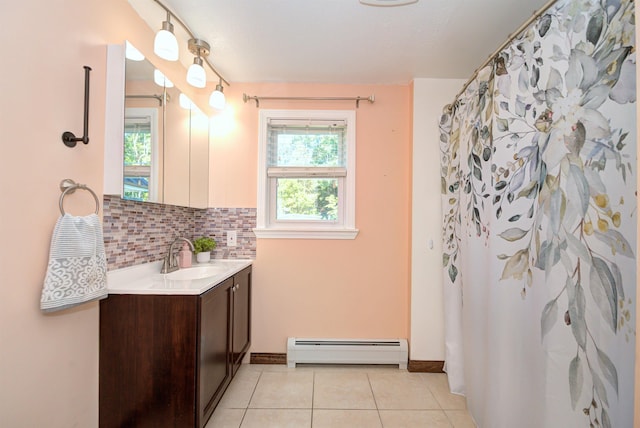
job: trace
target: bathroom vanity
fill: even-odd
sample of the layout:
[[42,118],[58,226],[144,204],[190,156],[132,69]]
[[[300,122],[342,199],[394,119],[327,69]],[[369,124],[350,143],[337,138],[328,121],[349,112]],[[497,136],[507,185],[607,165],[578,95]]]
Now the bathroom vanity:
[[117,272],[109,277],[110,296],[100,302],[99,420],[101,428],[122,427],[178,427],[203,428],[237,370],[250,345],[251,261],[223,260],[210,264],[219,268],[204,268],[200,265],[171,274],[163,275],[156,273],[128,275]]

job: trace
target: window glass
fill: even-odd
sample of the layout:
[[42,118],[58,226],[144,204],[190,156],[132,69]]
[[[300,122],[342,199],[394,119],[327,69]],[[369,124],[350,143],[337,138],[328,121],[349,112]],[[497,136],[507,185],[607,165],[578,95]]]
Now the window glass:
[[277,128],[271,127],[270,150],[273,154],[270,158],[270,166],[298,166],[302,167],[313,166],[346,166],[344,142],[344,128],[337,129],[333,128],[313,129],[279,127]]
[[154,148],[155,146],[153,132],[154,122],[152,116],[144,114],[133,114],[134,109],[127,109],[127,114],[125,118],[124,131],[124,167],[123,198],[132,200],[143,201],[149,201],[152,195],[151,183],[154,175]]
[[338,179],[291,178],[277,178],[276,221],[289,220],[318,221],[336,221],[338,217]]
[[260,114],[259,178],[257,227],[254,231],[258,237],[281,238],[338,239],[354,239],[358,232],[355,226],[355,112],[320,110],[313,111],[283,110],[262,110]]

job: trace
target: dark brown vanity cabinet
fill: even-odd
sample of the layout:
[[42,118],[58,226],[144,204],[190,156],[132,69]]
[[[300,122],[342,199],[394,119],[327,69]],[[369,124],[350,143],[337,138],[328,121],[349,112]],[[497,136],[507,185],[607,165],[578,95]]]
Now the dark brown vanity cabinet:
[[233,321],[232,325],[233,331],[231,349],[232,374],[235,375],[250,345],[251,305],[251,269],[245,269],[234,276],[234,286],[232,294],[233,299]]
[[114,294],[100,302],[99,420],[102,428],[120,427],[155,428],[169,427],[202,428],[208,420],[240,364],[250,344],[251,266],[200,295],[168,295]]

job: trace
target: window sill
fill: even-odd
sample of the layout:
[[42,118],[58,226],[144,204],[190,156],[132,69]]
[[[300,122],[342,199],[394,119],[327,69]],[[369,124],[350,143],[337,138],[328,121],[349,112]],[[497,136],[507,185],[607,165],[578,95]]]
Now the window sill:
[[261,228],[254,228],[253,230],[257,238],[262,239],[325,239],[344,240],[355,239],[359,231],[358,229],[283,229]]

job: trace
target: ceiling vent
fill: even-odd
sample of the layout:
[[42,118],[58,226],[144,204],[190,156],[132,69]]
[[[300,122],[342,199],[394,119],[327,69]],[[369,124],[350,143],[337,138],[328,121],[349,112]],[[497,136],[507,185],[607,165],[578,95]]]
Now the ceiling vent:
[[375,6],[390,7],[397,6],[401,6],[416,3],[419,1],[417,0],[360,0],[360,3],[364,5]]

